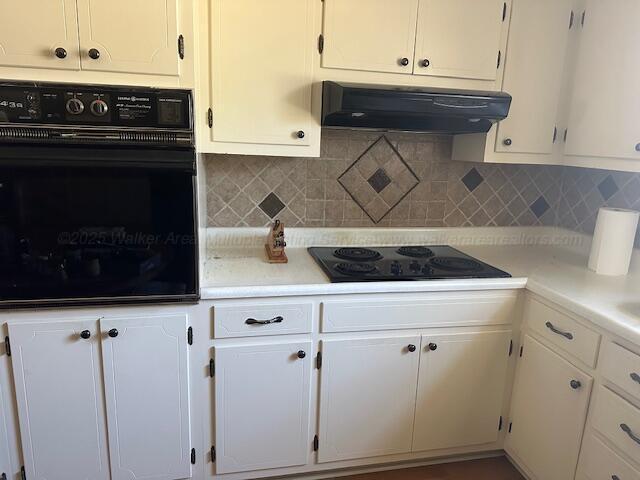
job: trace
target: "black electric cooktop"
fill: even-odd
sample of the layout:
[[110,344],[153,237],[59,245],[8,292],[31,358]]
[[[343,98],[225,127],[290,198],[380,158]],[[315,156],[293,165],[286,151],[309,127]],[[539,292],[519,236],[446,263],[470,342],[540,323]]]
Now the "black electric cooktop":
[[429,280],[487,278],[510,278],[510,274],[489,265],[448,246],[406,246],[404,247],[347,247],[343,248],[333,247],[310,247],[308,251],[328,276],[332,282],[392,281]]

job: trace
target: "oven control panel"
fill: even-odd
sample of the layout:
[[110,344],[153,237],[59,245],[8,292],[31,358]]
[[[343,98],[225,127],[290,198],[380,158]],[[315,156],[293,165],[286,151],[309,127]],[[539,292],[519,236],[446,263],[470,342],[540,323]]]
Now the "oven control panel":
[[26,84],[0,84],[0,124],[38,124],[79,127],[83,126],[156,128],[176,130],[192,130],[192,100],[190,91],[129,88],[119,88],[77,85]]

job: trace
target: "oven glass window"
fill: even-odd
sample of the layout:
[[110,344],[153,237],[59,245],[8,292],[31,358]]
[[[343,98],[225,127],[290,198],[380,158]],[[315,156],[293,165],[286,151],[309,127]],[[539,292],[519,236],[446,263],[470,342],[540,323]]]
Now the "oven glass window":
[[196,245],[192,173],[167,169],[63,167],[12,167],[0,167],[0,301],[31,300],[195,295],[197,288]]

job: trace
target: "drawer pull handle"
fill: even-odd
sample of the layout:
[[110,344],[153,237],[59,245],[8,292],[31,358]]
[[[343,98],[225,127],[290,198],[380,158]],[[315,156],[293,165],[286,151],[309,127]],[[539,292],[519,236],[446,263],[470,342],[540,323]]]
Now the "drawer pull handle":
[[559,330],[550,322],[546,322],[545,326],[554,333],[564,337],[569,340],[573,340],[574,337],[573,334]]
[[265,320],[255,320],[257,319],[250,318],[245,321],[245,324],[250,325],[266,325],[278,323],[282,323],[284,319],[283,318],[282,316],[278,316],[271,319]]
[[640,374],[639,376],[636,372],[630,374],[630,378],[634,381],[638,383],[640,383]]
[[611,479],[614,480],[620,480],[620,478],[616,475],[612,475]]
[[620,424],[620,426],[621,430],[627,434],[635,443],[640,444],[640,437],[636,436],[628,425],[623,423],[624,424]]

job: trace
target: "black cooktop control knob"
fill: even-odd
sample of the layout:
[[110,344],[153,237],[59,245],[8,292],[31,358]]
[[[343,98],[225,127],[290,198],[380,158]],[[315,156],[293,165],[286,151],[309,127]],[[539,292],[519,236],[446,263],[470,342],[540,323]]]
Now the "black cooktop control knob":
[[91,112],[94,116],[101,117],[107,114],[109,110],[108,104],[103,100],[98,99],[93,101],[90,105]]
[[434,272],[433,268],[427,265],[425,265],[422,269],[422,273],[425,275],[429,276],[434,274]]
[[393,262],[390,267],[390,270],[393,275],[400,275],[403,273],[402,266],[397,262]]
[[415,273],[420,272],[421,268],[422,268],[420,264],[416,261],[412,261],[409,266],[409,269],[413,272]]
[[85,108],[84,103],[80,99],[76,98],[72,98],[67,101],[66,105],[66,109],[69,114],[74,115],[79,115],[83,113]]

